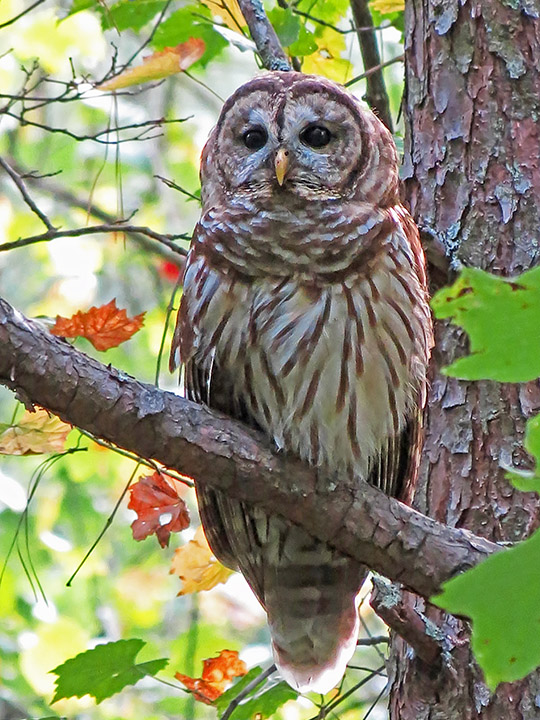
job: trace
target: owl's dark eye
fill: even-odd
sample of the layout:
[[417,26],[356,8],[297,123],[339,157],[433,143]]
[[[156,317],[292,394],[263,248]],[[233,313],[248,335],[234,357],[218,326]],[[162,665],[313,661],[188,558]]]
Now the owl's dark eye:
[[304,144],[317,149],[328,145],[332,137],[331,132],[325,127],[321,125],[311,125],[304,130],[300,135],[300,139]]
[[245,131],[242,137],[245,145],[248,149],[255,151],[263,147],[267,143],[268,135],[264,128],[258,126],[249,129]]

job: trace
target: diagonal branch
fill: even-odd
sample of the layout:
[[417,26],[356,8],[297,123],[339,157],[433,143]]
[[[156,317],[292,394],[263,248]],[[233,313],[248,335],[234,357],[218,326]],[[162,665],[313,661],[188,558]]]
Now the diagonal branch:
[[274,29],[267,17],[261,0],[238,0],[239,6],[249,28],[251,36],[256,46],[264,67],[269,70],[290,71],[291,65],[281,45]]
[[469,532],[445,526],[419,513],[362,482],[340,483],[333,487],[318,480],[316,471],[298,460],[274,453],[259,434],[234,421],[151,385],[144,384],[75,350],[70,344],[50,335],[35,322],[26,319],[6,302],[0,299],[0,382],[12,389],[27,403],[36,403],[59,415],[62,419],[145,458],[158,460],[167,466],[246,502],[259,505],[271,514],[279,514],[305,527],[311,533],[380,573],[427,597],[437,592],[444,581],[481,561],[501,547]]

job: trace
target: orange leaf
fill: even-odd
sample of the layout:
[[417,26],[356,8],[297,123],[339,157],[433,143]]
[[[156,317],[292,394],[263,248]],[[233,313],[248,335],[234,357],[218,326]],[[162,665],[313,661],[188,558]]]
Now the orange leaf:
[[115,298],[108,303],[99,307],[92,307],[86,312],[79,311],[69,319],[57,315],[55,324],[51,330],[52,334],[63,337],[85,337],[92,343],[97,350],[103,351],[116,346],[127,340],[141,328],[145,312],[128,319],[126,311],[117,308]]
[[177,489],[169,484],[161,474],[155,471],[152,475],[142,476],[136,484],[130,490],[131,495],[128,507],[136,512],[138,517],[131,525],[134,539],[139,541],[155,533],[162,548],[168,546],[171,532],[179,532],[189,526],[189,514],[185,502],[179,497]]
[[194,693],[196,699],[207,704],[212,704],[226,689],[234,677],[244,676],[247,672],[246,664],[238,658],[238,652],[224,649],[217,658],[211,658],[203,660],[203,670],[201,678],[192,678],[177,672],[174,676]]
[[61,452],[64,448],[67,436],[72,428],[57,417],[50,414],[41,407],[34,412],[25,411],[21,418],[16,425],[6,427],[0,435],[0,453],[12,455],[24,455],[57,452]]
[[147,82],[159,80],[187,69],[203,56],[205,49],[205,42],[200,38],[190,38],[185,42],[181,43],[175,47],[168,47],[145,58],[141,65],[127,69],[115,77],[98,86],[97,90],[115,90]]
[[183,582],[183,589],[177,594],[184,595],[211,589],[218,584],[226,581],[233,571],[227,568],[216,560],[209,547],[201,526],[196,531],[194,538],[182,547],[176,549],[172,560],[170,573],[178,575]]

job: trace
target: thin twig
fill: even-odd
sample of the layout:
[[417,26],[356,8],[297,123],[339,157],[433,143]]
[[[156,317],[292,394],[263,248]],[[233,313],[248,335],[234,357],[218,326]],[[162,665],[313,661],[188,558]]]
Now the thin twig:
[[229,720],[235,710],[244,698],[273,673],[276,671],[276,665],[272,664],[267,669],[262,672],[243,688],[241,692],[233,699],[219,720]]
[[28,13],[36,7],[46,1],[44,0],[36,0],[33,4],[9,20],[1,24],[0,25],[0,30],[14,23],[19,19]]
[[4,108],[0,112],[18,121],[22,126],[26,125],[39,128],[48,132],[62,134],[78,141],[91,140],[98,143],[106,145],[112,144],[115,145],[121,142],[135,141],[152,139],[157,136],[147,134],[152,130],[158,128],[165,124],[180,123],[191,119],[191,116],[185,118],[169,119],[161,118],[153,120],[121,126],[115,129],[116,132],[141,129],[141,133],[119,140],[114,140],[102,139],[102,136],[106,136],[110,133],[110,129],[108,128],[92,135],[81,135],[73,132],[65,128],[50,126],[35,121],[29,120],[25,117],[25,110],[18,115]]
[[201,198],[198,196],[192,193],[183,187],[171,180],[158,175],[153,176],[158,179],[164,183],[168,187],[172,189],[176,190],[192,199],[198,201],[196,202],[201,203]]
[[[128,230],[126,225],[127,218],[120,219],[109,213],[93,203],[88,199],[79,197],[58,183],[46,181],[51,175],[39,175],[33,172],[24,172],[19,168],[14,167],[14,163],[10,160],[11,165],[24,181],[35,186],[41,191],[53,196],[55,200],[64,203],[70,207],[78,208],[84,211],[88,216],[92,216],[106,224],[117,226],[123,222],[122,231],[138,243],[154,252],[159,248],[151,240],[157,240],[168,250],[159,249],[164,256],[173,260],[181,266],[184,260],[177,259],[177,255],[186,256],[186,251],[180,246],[174,245],[171,249],[168,243],[162,243],[164,237],[167,241],[170,236],[162,236],[158,238]],[[189,233],[174,236],[188,241],[191,237]]]
[[399,62],[404,62],[404,55],[400,55],[391,59],[379,64],[378,66],[370,68],[370,69],[346,82],[344,85],[348,87],[366,78],[382,69]]
[[19,239],[11,242],[0,244],[0,251],[6,251],[38,243],[52,240],[64,237],[78,237],[92,234],[117,232],[136,233],[147,236],[165,245],[171,250],[183,256],[187,254],[186,250],[174,242],[174,239],[182,239],[187,240],[191,238],[185,234],[171,235],[167,235],[161,234],[145,226],[129,225],[120,223],[105,224],[76,228],[65,230],[52,230],[41,234]]
[[239,6],[249,28],[251,36],[256,45],[258,53],[265,68],[269,70],[290,71],[291,67],[290,63],[281,45],[274,29],[267,17],[261,0],[238,0]]
[[351,6],[354,20],[356,27],[372,27],[372,32],[358,32],[358,38],[364,66],[366,72],[373,68],[377,68],[373,73],[366,75],[367,85],[365,99],[368,104],[391,132],[393,127],[388,96],[382,71],[380,55],[373,21],[367,0],[351,0]]
[[55,232],[57,229],[52,224],[48,218],[37,206],[29,194],[21,176],[0,157],[0,165],[9,175],[19,190],[25,202],[36,216],[40,219],[50,232]]
[[372,636],[365,638],[357,638],[357,646],[373,646],[379,644],[389,644],[389,636]]

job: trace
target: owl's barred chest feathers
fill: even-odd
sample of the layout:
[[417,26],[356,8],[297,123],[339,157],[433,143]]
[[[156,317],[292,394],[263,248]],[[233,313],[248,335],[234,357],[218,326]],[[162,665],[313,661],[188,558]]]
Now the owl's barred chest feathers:
[[[211,372],[207,391],[211,406],[229,405],[235,407],[237,416],[247,415],[272,438],[277,447],[293,453],[333,475],[367,478],[390,438],[398,437],[417,398],[418,388],[423,382],[425,305],[422,288],[415,277],[415,256],[399,226],[402,210],[392,210],[377,221],[362,217],[349,227],[341,243],[334,238],[334,244],[343,250],[325,255],[323,239],[317,270],[302,263],[304,245],[313,247],[305,227],[302,240],[279,250],[278,259],[282,261],[283,274],[262,274],[264,263],[279,240],[280,223],[260,223],[257,236],[257,222],[249,228],[253,245],[266,251],[241,255],[242,228],[219,243],[220,219],[210,215],[204,241],[187,269],[185,282],[197,286],[184,308],[186,324],[196,329],[193,349],[200,362],[220,371],[221,387],[217,392],[230,394],[225,403],[213,395]],[[360,270],[354,265],[360,255],[364,261]],[[369,255],[370,274],[366,276],[366,259]]]

